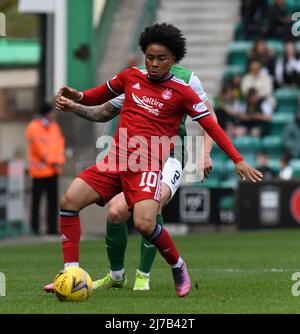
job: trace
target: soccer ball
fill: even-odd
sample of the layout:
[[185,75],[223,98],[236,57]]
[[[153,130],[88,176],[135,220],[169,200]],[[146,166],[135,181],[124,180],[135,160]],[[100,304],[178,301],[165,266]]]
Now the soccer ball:
[[92,280],[90,276],[86,271],[79,267],[66,267],[57,274],[54,279],[54,290],[55,294],[60,301],[83,301],[87,300],[90,296],[92,291]]

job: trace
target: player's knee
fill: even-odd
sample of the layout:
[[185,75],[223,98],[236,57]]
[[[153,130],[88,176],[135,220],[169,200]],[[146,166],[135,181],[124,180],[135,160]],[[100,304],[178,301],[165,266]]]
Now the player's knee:
[[66,210],[79,211],[79,208],[76,202],[76,198],[67,192],[62,197],[60,201],[60,208]]
[[137,230],[144,236],[148,236],[151,235],[154,229],[155,225],[155,221],[147,217],[138,217],[134,219],[134,225]]
[[112,206],[114,205],[110,206],[109,205],[108,216],[108,220],[112,222],[119,222],[128,221],[126,220],[130,217],[129,216],[127,209],[125,212],[121,207],[117,206]]

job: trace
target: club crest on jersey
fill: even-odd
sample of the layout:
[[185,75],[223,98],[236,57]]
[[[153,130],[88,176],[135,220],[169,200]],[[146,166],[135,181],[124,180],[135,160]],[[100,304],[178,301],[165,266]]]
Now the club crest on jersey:
[[148,96],[143,96],[142,99],[137,96],[133,93],[132,92],[132,97],[135,103],[140,107],[147,110],[147,111],[156,116],[158,116],[160,111],[159,109],[163,108],[164,104],[156,99],[151,97],[152,98],[146,97]]
[[166,89],[166,90],[162,92],[162,95],[163,99],[168,100],[172,98],[172,90],[170,90]]
[[207,109],[206,105],[202,102],[201,102],[197,104],[195,104],[193,105],[193,109],[197,112],[202,112],[207,110]]

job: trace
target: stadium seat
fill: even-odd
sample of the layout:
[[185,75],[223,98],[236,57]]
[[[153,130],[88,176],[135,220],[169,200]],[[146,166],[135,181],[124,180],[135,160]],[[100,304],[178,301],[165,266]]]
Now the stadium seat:
[[266,43],[268,47],[273,49],[275,53],[275,57],[277,57],[283,53],[284,45],[283,41],[279,40],[267,40]]
[[230,79],[233,75],[242,75],[244,74],[246,70],[246,66],[242,65],[227,65],[223,73],[223,78],[225,81]]
[[[248,41],[238,40],[240,41],[235,41],[230,44],[228,51],[228,64],[230,65],[241,66],[245,69],[247,64],[248,53],[250,49],[253,45],[253,41]],[[270,40],[266,41],[267,46],[273,49],[275,53],[276,58],[277,57],[282,54],[284,48],[284,44],[282,41],[278,40]]]
[[294,114],[283,111],[281,112],[277,111],[279,112],[275,112],[272,118],[272,121],[286,124],[294,121],[295,114],[294,116]]
[[271,135],[281,135],[285,128],[287,124],[293,122],[295,116],[293,115],[295,114],[285,112],[281,112],[277,111],[279,112],[275,112],[270,123],[268,125],[268,131],[270,134]]
[[230,160],[227,160],[224,164],[224,174],[223,172],[224,178],[225,180],[230,179],[236,179],[238,177],[236,172],[234,163]]
[[280,170],[280,162],[278,158],[271,158],[268,160],[268,164],[271,169],[278,175]]
[[293,169],[293,178],[299,178],[300,176],[300,159],[293,159],[290,161],[290,165]]
[[262,138],[262,146],[263,150],[267,152],[271,158],[278,158],[282,155],[283,151],[283,144],[281,136],[274,135],[270,135]]
[[223,188],[233,188],[233,189],[237,187],[238,183],[238,178],[236,177],[234,178],[229,178],[221,182],[220,187]]
[[256,163],[256,154],[259,152],[247,152],[242,154],[245,161],[250,164],[254,167],[255,167]]
[[229,45],[228,54],[228,64],[231,65],[244,66],[242,67],[246,68],[247,62],[247,55],[250,48],[252,47],[253,43],[252,41],[234,41]]
[[214,161],[218,160],[216,161],[223,161],[227,159],[227,156],[225,152],[219,148],[217,144],[214,141],[213,146],[213,148],[211,154],[212,160]]
[[213,168],[209,176],[216,176],[220,179],[224,178],[223,177],[224,171],[224,161],[226,160],[220,159],[213,159]]
[[250,153],[252,154],[259,151],[261,148],[261,143],[259,138],[257,138],[249,136],[245,136],[237,138],[233,141],[233,143],[237,149],[241,154]]
[[296,88],[280,88],[275,91],[274,95],[277,103],[276,104],[276,112],[282,112],[294,114],[297,110],[298,106],[298,102],[299,90]]
[[[287,11],[289,14],[293,14],[295,12],[300,11],[300,4],[299,0],[285,0],[285,7]],[[270,6],[271,5],[274,3],[274,0],[268,0]]]
[[252,165],[255,164],[255,157],[256,153],[260,151],[262,146],[259,138],[257,138],[249,136],[243,136],[245,137],[240,137],[233,140],[233,143],[236,148],[242,155],[245,160]]
[[235,40],[237,41],[244,40],[245,38],[244,30],[242,22],[238,22],[235,26],[234,30],[235,32],[234,31]]
[[300,10],[300,4],[299,0],[286,0],[286,8],[289,14],[294,14],[292,13],[299,12]]

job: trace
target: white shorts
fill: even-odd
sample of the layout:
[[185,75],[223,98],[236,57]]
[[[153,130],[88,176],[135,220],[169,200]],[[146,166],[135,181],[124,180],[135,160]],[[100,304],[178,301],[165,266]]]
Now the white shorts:
[[169,200],[173,197],[177,190],[181,182],[182,174],[182,167],[181,163],[177,159],[173,157],[169,157],[164,166],[162,172],[162,182],[168,186],[171,192],[171,197]]

